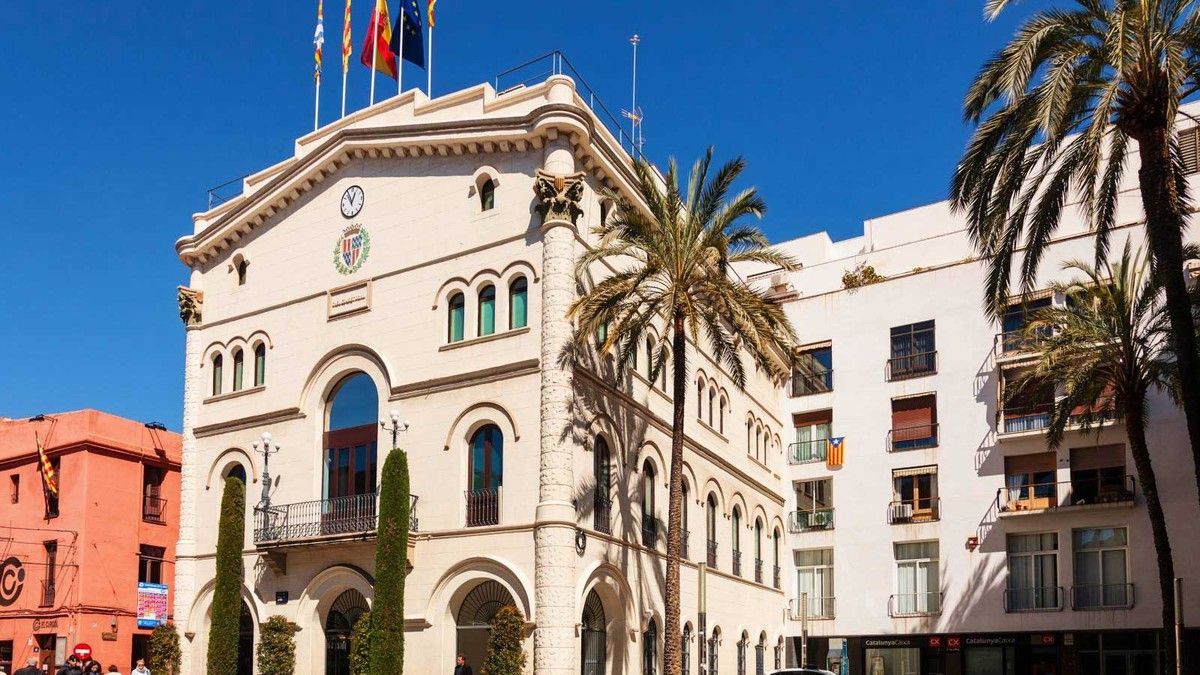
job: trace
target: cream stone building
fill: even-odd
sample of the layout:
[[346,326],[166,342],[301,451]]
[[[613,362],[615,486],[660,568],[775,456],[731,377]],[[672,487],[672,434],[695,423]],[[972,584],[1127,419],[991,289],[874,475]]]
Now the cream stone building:
[[[182,494],[174,615],[184,639],[184,673],[204,673],[213,585],[217,517],[224,478],[233,474],[247,484],[242,670],[249,673],[259,624],[277,614],[298,622],[298,673],[346,673],[349,626],[372,603],[376,486],[384,458],[393,448],[392,420],[409,426],[394,436],[409,457],[414,497],[406,602],[406,673],[447,672],[460,652],[478,669],[491,615],[501,604],[514,603],[528,620],[528,671],[542,675],[638,673],[660,669],[664,639],[682,639],[690,673],[706,649],[712,674],[768,670],[781,664],[786,602],[780,565],[785,503],[780,384],[757,373],[743,392],[703,351],[693,352],[686,450],[687,559],[682,572],[684,636],[662,635],[669,399],[663,382],[649,383],[644,350],[636,372],[617,382],[609,365],[568,364],[561,356],[573,333],[565,311],[577,294],[574,264],[610,207],[600,196],[602,188],[632,193],[631,158],[566,76],[554,77],[501,93],[485,84],[431,100],[412,90],[298,138],[292,158],[244,178],[242,194],[194,217],[194,230],[175,246],[192,275],[179,300],[187,331]],[[707,561],[707,624],[702,635],[696,621],[699,561]]]

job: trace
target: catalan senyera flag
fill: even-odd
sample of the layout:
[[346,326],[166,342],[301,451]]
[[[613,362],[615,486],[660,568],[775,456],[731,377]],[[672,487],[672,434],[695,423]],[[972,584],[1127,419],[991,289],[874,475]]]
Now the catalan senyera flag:
[[839,467],[843,465],[844,461],[844,437],[828,438],[827,459],[827,467]]
[[323,61],[323,45],[325,40],[324,36],[323,19],[323,0],[319,0],[317,23],[314,34],[314,81],[319,84],[321,78]]
[[345,4],[344,23],[342,39],[342,57],[343,73],[348,72],[348,66],[352,51],[351,26],[351,0],[346,0]]
[[58,497],[58,478],[51,462],[48,457],[42,444],[35,434],[35,441],[37,448],[45,492],[55,497]]
[[436,0],[427,0],[427,16],[428,26],[432,29],[435,25],[435,21],[434,19]]
[[376,8],[372,13],[371,22],[368,29],[360,56],[361,63],[370,69],[373,65],[376,70],[396,80],[397,77],[397,63],[396,56],[390,48],[392,33],[391,23],[386,0],[376,0]]

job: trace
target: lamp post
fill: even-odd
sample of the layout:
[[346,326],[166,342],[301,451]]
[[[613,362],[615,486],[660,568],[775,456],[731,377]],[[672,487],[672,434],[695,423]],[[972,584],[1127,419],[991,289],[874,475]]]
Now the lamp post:
[[262,495],[260,501],[260,508],[265,509],[269,508],[270,504],[270,493],[271,479],[269,471],[269,457],[279,451],[280,445],[272,443],[272,435],[268,432],[264,431],[261,435],[261,450],[257,441],[251,444],[256,452],[262,452],[264,460]]
[[390,426],[388,421],[380,421],[381,428],[386,431],[390,431],[392,443],[391,447],[393,451],[397,449],[397,438],[399,433],[408,429],[410,425],[408,421],[400,422],[400,414],[397,410],[393,409],[389,412]]

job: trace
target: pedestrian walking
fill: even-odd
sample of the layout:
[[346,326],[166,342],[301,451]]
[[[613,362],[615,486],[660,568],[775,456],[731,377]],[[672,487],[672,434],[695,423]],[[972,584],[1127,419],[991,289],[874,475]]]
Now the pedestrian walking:
[[467,664],[463,654],[458,654],[456,658],[456,664],[452,675],[473,675],[473,671],[470,665]]
[[147,668],[144,660],[139,658],[136,662],[135,667],[131,674],[132,675],[151,675],[151,671]]
[[38,662],[36,658],[27,659],[25,667],[19,669],[14,672],[14,675],[41,675],[41,672],[38,667]]

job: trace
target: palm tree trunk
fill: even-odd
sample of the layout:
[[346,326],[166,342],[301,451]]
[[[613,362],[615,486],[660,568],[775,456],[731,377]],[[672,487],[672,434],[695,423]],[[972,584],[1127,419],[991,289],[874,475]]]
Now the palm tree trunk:
[[1156,279],[1165,290],[1166,308],[1170,319],[1173,348],[1179,372],[1181,402],[1185,415],[1193,459],[1196,484],[1200,491],[1200,356],[1197,351],[1195,327],[1183,269],[1182,216],[1171,164],[1169,133],[1165,125],[1137,138],[1141,163],[1139,182],[1146,222],[1146,233],[1154,260]]
[[1175,620],[1173,582],[1175,576],[1170,542],[1145,434],[1144,401],[1138,400],[1127,404],[1125,412],[1127,432],[1138,480],[1141,484],[1151,525],[1152,537],[1156,553],[1162,609],[1162,636],[1167,657],[1165,672],[1172,672],[1175,659],[1173,633]]
[[664,675],[676,675],[681,674],[680,577],[681,529],[682,525],[683,446],[686,385],[686,340],[684,315],[677,309],[673,317],[672,354],[673,376],[673,416],[669,478],[667,542],[667,565],[664,595]]

